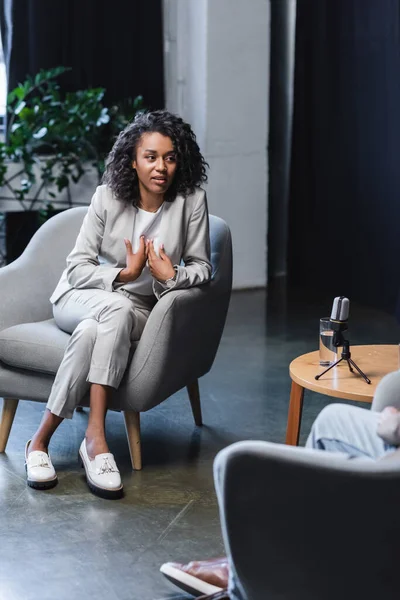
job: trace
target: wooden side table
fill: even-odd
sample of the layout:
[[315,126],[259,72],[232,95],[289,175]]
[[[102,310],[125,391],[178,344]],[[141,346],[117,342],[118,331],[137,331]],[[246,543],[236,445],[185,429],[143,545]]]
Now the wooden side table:
[[308,389],[326,395],[343,399],[364,402],[372,402],[376,387],[384,375],[399,369],[399,347],[395,345],[366,345],[364,346],[351,346],[351,356],[360,368],[371,379],[371,384],[367,384],[360,375],[349,371],[347,362],[343,361],[326,374],[319,380],[315,380],[315,376],[325,369],[319,365],[319,350],[302,355],[292,361],[289,368],[290,375],[292,382],[286,436],[286,445],[298,445],[304,396],[304,390]]

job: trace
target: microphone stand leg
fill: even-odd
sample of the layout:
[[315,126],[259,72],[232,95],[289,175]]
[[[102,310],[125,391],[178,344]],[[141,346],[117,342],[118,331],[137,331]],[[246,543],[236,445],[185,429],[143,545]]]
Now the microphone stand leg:
[[345,359],[341,358],[335,362],[321,373],[315,376],[316,381],[317,380],[325,374],[330,370],[337,365],[343,360]]
[[352,372],[353,374],[354,370],[351,365],[351,359],[346,359],[347,361],[350,372]]
[[371,384],[371,381],[361,370],[351,358],[347,360],[352,364],[352,365],[363,378],[366,382],[366,383]]

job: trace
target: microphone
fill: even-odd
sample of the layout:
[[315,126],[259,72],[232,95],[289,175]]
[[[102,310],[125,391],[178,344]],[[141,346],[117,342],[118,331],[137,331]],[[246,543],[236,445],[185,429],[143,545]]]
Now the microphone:
[[336,347],[342,346],[341,358],[329,366],[321,373],[315,375],[315,379],[318,380],[326,373],[343,361],[347,362],[350,372],[354,373],[354,369],[361,375],[367,384],[371,384],[371,381],[356,364],[351,357],[350,346],[350,342],[344,339],[343,332],[348,329],[349,305],[349,299],[343,296],[339,296],[334,298],[331,315],[329,319],[330,325],[333,332],[332,341],[333,346]]
[[333,336],[333,342],[334,347],[337,347],[343,345],[343,336],[342,332],[348,330],[349,304],[349,299],[343,296],[334,298],[330,320],[331,327],[334,333]]

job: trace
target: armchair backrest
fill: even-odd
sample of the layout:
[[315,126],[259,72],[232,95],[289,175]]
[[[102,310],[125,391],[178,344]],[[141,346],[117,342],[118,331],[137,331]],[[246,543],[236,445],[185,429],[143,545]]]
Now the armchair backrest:
[[210,228],[211,260],[212,266],[212,272],[213,284],[222,290],[230,292],[232,285],[232,246],[230,230],[228,226],[224,220],[211,214],[209,218]]
[[264,442],[239,442],[220,452],[215,461],[214,472],[221,503],[225,510],[222,526],[225,542],[244,592],[249,600],[312,600],[346,600],[383,598],[390,600],[398,599],[398,562],[400,538],[400,464],[389,461],[347,460],[338,455]]
[[54,290],[62,273],[66,266],[66,257],[73,248],[84,218],[87,212],[87,206],[83,207],[78,207],[66,210],[51,218],[43,224],[33,237],[22,255],[27,260],[29,256],[29,259],[34,261],[38,268],[45,270],[47,274],[46,287],[45,291],[47,300]]
[[87,211],[87,207],[79,207],[67,210],[53,217],[43,224],[32,238],[21,256],[10,264],[0,269],[0,292],[1,300],[0,323],[0,330],[18,323],[41,321],[52,317],[52,309],[49,299],[54,290],[66,263],[66,257],[73,247],[84,217]]

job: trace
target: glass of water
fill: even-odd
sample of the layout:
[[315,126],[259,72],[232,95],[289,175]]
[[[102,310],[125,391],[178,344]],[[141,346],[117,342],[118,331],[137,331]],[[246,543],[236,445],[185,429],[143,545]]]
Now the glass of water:
[[331,327],[330,318],[326,317],[320,319],[319,338],[319,362],[321,366],[328,367],[334,363],[337,359],[337,348],[333,344],[333,336],[334,332]]

